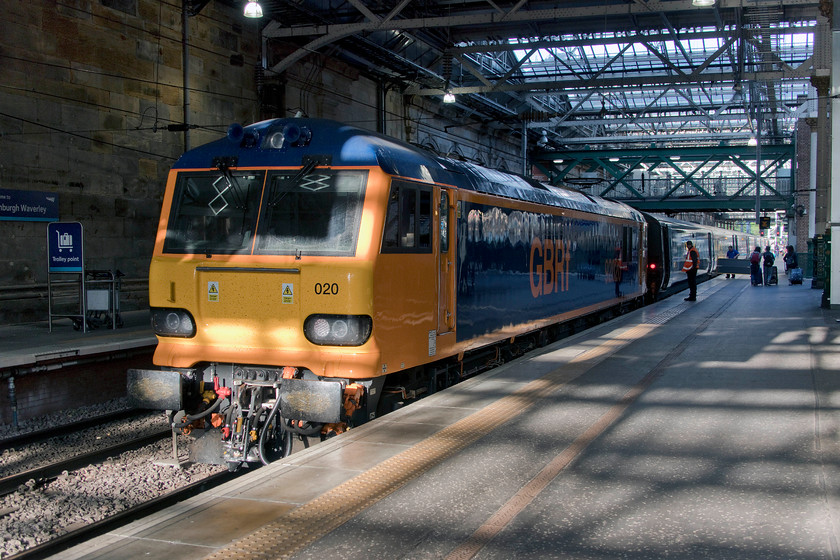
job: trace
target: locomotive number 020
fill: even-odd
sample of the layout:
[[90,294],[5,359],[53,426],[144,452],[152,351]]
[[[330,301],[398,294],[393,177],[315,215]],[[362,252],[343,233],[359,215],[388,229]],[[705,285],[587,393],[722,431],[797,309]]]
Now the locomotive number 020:
[[339,291],[339,285],[336,283],[316,283],[314,289],[316,295],[338,295]]

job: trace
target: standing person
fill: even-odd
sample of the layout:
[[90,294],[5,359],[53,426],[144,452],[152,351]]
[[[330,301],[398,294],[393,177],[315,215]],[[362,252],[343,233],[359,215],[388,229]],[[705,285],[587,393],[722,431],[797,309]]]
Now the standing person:
[[[740,253],[737,249],[730,245],[726,254],[726,258],[729,259],[734,259],[738,257]],[[734,273],[730,274],[726,274],[726,278],[734,278]]]
[[691,241],[687,241],[686,244],[687,252],[684,265],[682,269],[685,273],[686,271],[689,288],[689,296],[685,298],[685,301],[696,301],[697,282],[696,279],[699,266],[699,254]]
[[761,265],[761,249],[757,245],[750,257],[751,282],[754,287],[762,284]]
[[795,249],[791,244],[786,247],[786,252],[783,258],[785,265],[785,270],[789,280],[790,285],[802,283],[802,272],[798,264],[798,258]]
[[799,268],[798,263],[798,258],[794,248],[791,244],[786,247],[786,252],[783,258],[785,265],[785,270],[789,275],[789,271],[795,268]]
[[775,259],[775,255],[771,250],[771,246],[766,246],[765,251],[762,255],[763,263],[764,283],[765,286],[769,286],[772,278],[772,270],[774,265]]
[[628,266],[622,262],[621,249],[616,247],[616,255],[613,264],[613,278],[615,285],[615,297],[619,297],[623,295],[620,289],[620,285],[623,279],[623,272],[628,270]]

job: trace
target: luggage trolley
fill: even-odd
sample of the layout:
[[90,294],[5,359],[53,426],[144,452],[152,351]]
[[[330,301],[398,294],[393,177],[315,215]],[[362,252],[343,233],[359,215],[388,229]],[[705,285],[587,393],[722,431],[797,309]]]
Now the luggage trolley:
[[[120,315],[120,292],[121,278],[125,275],[118,270],[85,270],[86,303],[85,308],[85,318],[88,328],[117,328],[123,326],[123,321]],[[79,330],[83,327],[81,318],[74,319],[73,324],[74,330]]]

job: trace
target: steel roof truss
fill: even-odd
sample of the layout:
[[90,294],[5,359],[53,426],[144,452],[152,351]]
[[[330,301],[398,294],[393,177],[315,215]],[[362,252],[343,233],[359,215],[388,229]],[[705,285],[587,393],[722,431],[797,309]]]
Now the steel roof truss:
[[[756,171],[753,169],[747,166],[738,158],[732,158],[731,161],[740,168],[745,171],[750,178],[741,189],[738,190],[732,198],[736,197],[747,189],[753,184],[757,185],[756,176]],[[778,195],[779,193],[774,189],[762,178],[760,178],[760,183],[764,185],[768,190]],[[765,175],[766,171],[772,167],[776,168],[773,164],[781,160],[782,156],[777,157],[768,167],[768,168],[761,172],[760,175]]]
[[[615,189],[618,184],[622,184],[638,198],[643,198],[645,197],[623,179],[629,174],[635,165],[629,166],[624,172],[620,172],[619,167],[612,165],[609,161],[605,161],[602,159],[597,157],[592,160],[597,162],[599,166],[609,172],[615,179],[606,189],[599,194],[599,196],[605,197],[610,191]],[[641,159],[635,164],[641,163]]]
[[693,176],[707,163],[712,160],[714,156],[709,156],[700,166],[696,166],[691,172],[687,174],[669,158],[662,158],[662,161],[667,164],[679,174],[683,176],[683,179],[677,182],[675,186],[671,188],[668,192],[659,199],[661,201],[668,199],[678,188],[687,183],[689,183],[693,186],[707,198],[714,198],[709,193],[693,180]]

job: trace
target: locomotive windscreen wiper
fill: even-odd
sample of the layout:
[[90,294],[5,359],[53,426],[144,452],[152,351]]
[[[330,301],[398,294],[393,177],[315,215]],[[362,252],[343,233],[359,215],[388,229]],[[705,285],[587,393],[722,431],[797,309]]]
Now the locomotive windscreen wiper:
[[[246,209],[240,187],[234,176],[230,171],[229,167],[223,162],[219,160],[217,167],[221,174],[219,178],[213,182],[213,186],[218,195],[208,202],[208,206],[215,215],[217,215],[230,205],[223,195],[230,191],[232,200],[235,208]],[[223,180],[225,184],[220,185]]]
[[[274,182],[272,196],[272,197],[269,203],[270,206],[276,206],[289,191],[289,188],[297,185],[318,166],[318,161],[313,159],[306,162],[301,168],[298,173],[286,180]],[[286,188],[280,188],[281,186]]]

